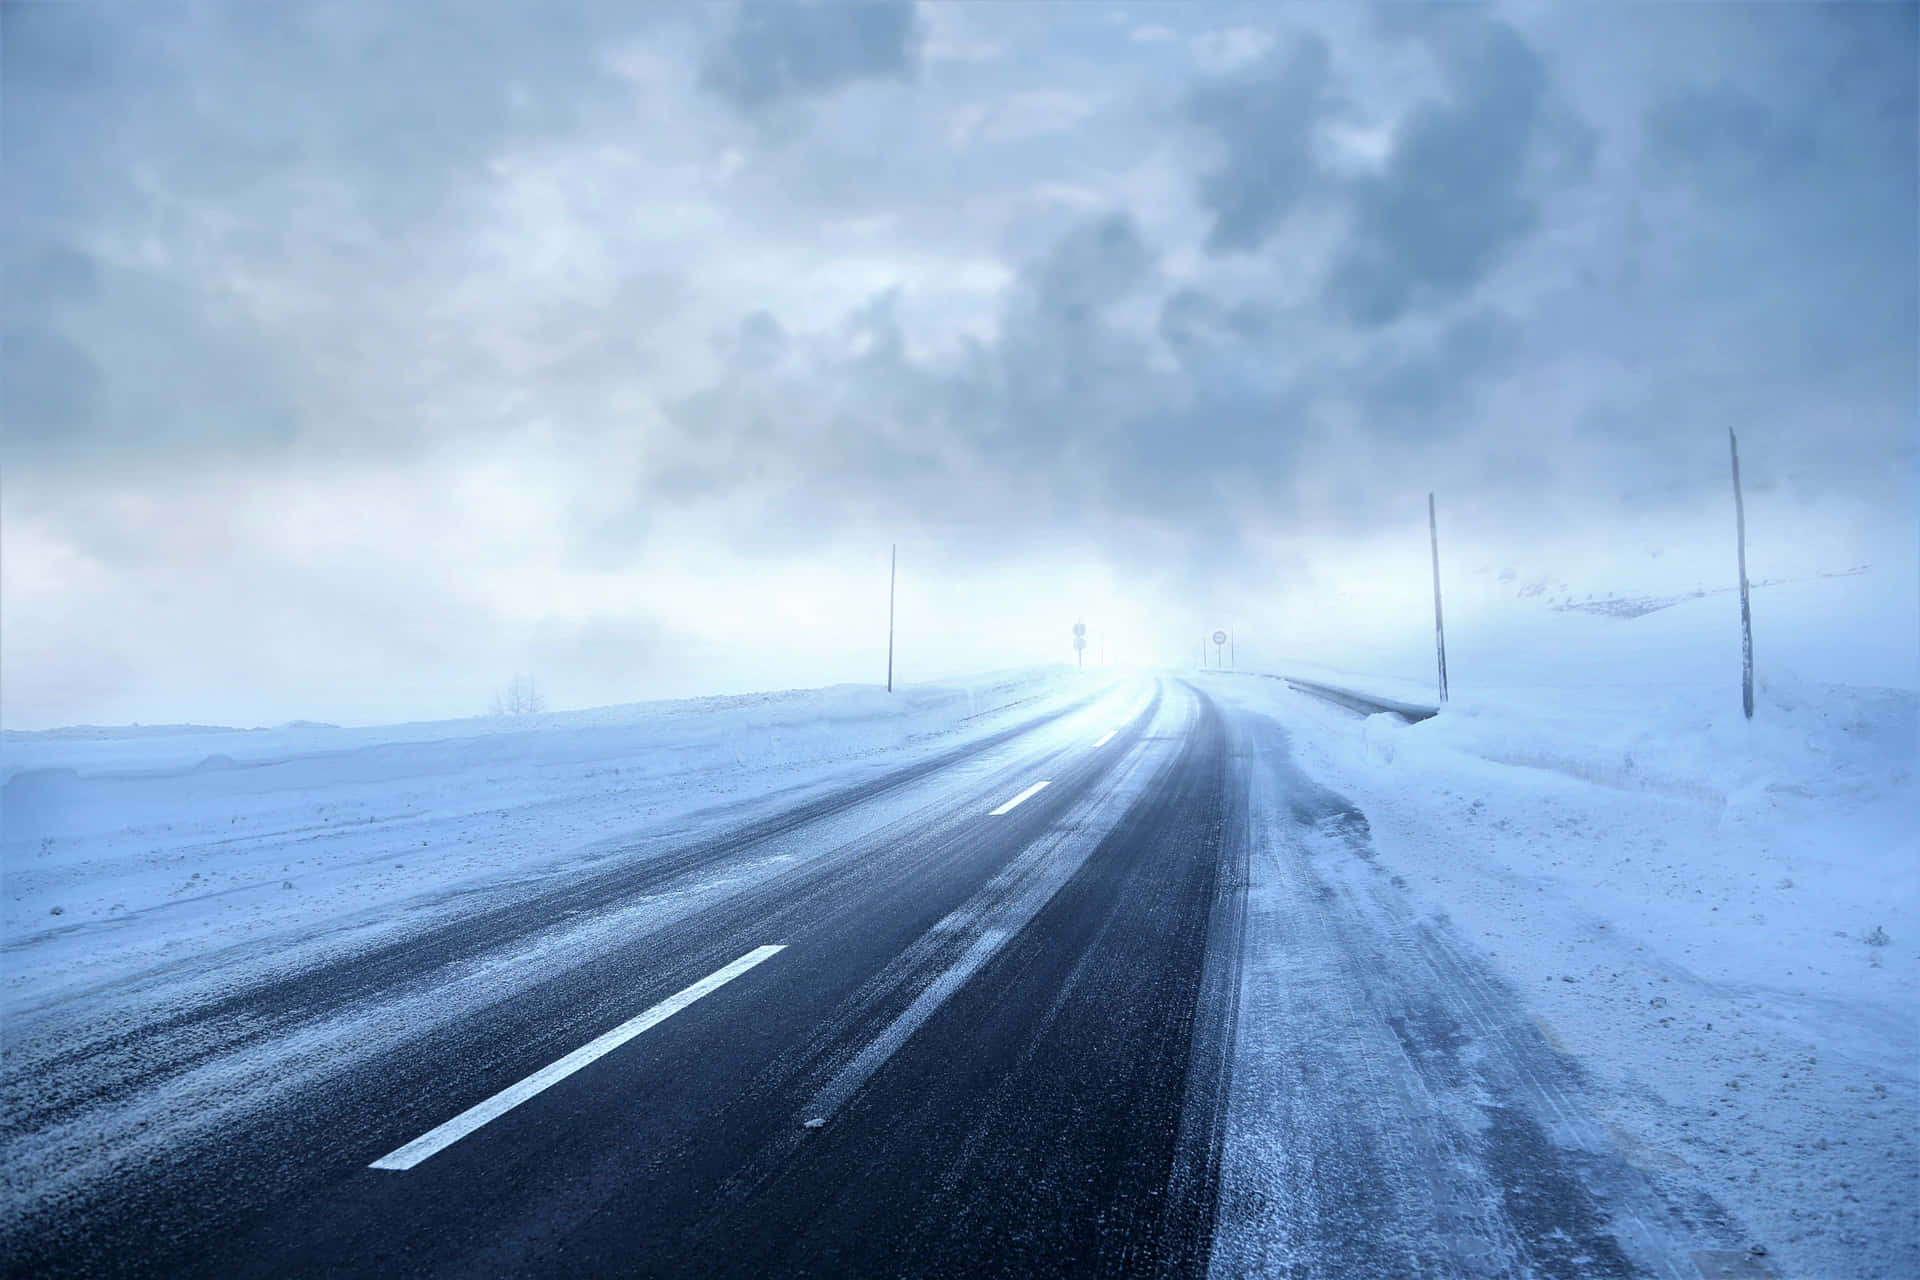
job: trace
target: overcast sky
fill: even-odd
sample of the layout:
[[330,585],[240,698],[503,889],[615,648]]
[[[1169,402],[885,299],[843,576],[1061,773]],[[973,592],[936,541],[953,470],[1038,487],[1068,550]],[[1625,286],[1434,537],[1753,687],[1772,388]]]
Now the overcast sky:
[[1916,7],[1903,4],[1648,4],[1419,8],[1086,4],[175,3],[6,2],[4,6],[4,490],[0,504],[0,712],[6,723],[368,721],[477,714],[516,671],[533,672],[557,707],[883,676],[888,544],[900,544],[903,677],[1062,658],[1079,615],[1125,659],[1176,662],[1215,624],[1285,653],[1290,622],[1311,613],[1323,634],[1399,625],[1424,635],[1426,492],[1438,491],[1450,573],[1555,574],[1579,592],[1732,581],[1725,430],[1740,430],[1761,575],[1837,569],[1916,538]]

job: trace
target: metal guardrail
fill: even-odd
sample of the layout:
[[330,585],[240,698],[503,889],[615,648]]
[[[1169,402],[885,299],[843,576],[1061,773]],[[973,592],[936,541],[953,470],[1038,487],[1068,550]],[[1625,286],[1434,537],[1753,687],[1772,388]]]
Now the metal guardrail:
[[1398,715],[1409,723],[1416,723],[1436,716],[1440,712],[1437,706],[1407,703],[1367,693],[1281,675],[1275,677],[1297,690],[1366,714],[1386,713]]
[[1363,714],[1387,713],[1399,716],[1409,723],[1415,723],[1438,716],[1440,709],[1437,705],[1405,702],[1375,694],[1274,673],[1252,671],[1224,672],[1206,671],[1207,676],[1236,674],[1280,681],[1300,692],[1326,700]]

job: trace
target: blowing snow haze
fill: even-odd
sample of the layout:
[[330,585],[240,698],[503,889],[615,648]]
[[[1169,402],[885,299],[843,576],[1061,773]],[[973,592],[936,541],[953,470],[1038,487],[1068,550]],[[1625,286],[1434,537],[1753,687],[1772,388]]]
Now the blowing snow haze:
[[1725,432],[1740,432],[1755,579],[1807,576],[1914,559],[1916,355],[1916,9],[1908,4],[1321,8],[1213,5],[94,4],[4,4],[4,511],[0,511],[0,666],[9,728],[138,721],[371,721],[478,714],[515,672],[533,672],[553,707],[882,678],[888,545],[899,544],[901,677],[1066,659],[1076,617],[1123,662],[1190,662],[1200,636],[1231,624],[1248,654],[1416,653],[1427,638],[1425,494],[1439,494],[1444,564],[1465,609],[1724,586],[1734,579]]

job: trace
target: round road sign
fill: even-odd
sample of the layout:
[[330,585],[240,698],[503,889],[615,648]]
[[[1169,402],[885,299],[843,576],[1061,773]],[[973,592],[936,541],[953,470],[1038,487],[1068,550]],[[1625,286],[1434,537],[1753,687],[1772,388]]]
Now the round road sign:
[[1227,639],[1227,634],[1222,630],[1217,630],[1213,633],[1212,640],[1216,645],[1223,645]]
[[1073,627],[1073,634],[1077,637],[1084,636],[1086,631],[1085,623],[1081,622],[1076,622]]

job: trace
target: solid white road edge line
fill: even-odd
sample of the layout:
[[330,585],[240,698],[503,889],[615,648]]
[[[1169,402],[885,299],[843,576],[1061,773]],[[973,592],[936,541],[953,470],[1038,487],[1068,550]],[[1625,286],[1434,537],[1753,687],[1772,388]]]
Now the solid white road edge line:
[[1044,780],[1034,784],[998,808],[991,811],[989,816],[1000,816],[1007,813],[1049,785],[1051,780]]
[[760,946],[544,1068],[465,1111],[418,1138],[371,1163],[370,1169],[408,1170],[640,1034],[682,1010],[784,949],[783,944]]
[[1107,733],[1093,745],[1095,749],[1105,745],[1117,734],[1118,729],[1114,729]]

